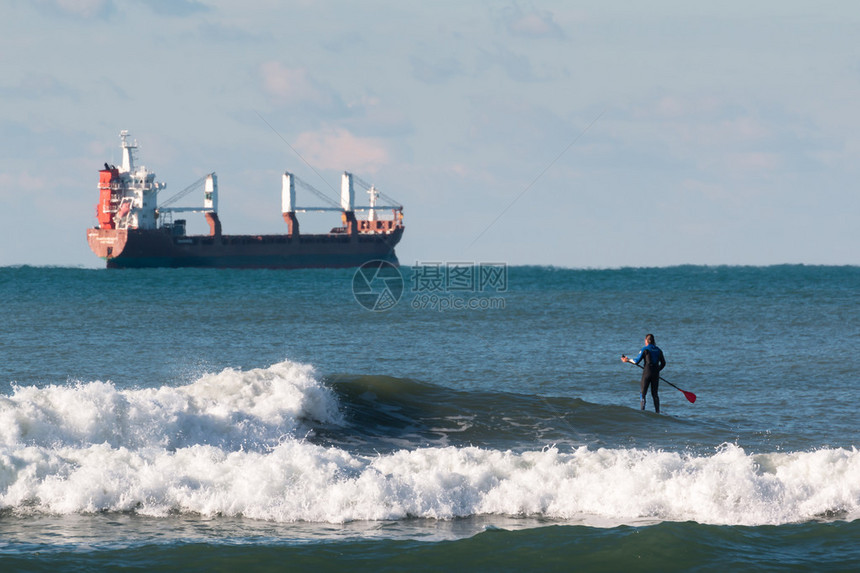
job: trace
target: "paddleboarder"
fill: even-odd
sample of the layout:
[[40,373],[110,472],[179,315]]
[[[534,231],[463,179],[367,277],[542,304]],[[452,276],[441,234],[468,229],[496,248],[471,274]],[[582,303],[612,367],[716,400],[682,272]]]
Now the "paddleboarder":
[[658,389],[660,377],[660,371],[665,367],[666,363],[662,350],[655,343],[654,335],[649,333],[645,338],[645,345],[640,352],[636,359],[630,359],[626,355],[622,355],[621,360],[624,362],[630,362],[637,365],[644,360],[644,366],[640,386],[640,409],[644,411],[646,402],[646,394],[650,386],[652,398],[656,412],[659,414],[660,410],[660,403],[658,393]]

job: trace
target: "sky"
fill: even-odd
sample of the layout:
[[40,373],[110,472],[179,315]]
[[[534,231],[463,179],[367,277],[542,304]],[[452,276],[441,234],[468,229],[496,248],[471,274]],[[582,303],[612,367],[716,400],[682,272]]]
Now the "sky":
[[[86,229],[95,225],[98,171],[104,163],[120,163],[119,132],[127,129],[139,143],[138,160],[167,184],[166,198],[214,170],[219,180],[219,214],[225,234],[287,232],[280,213],[281,172],[288,171],[336,200],[345,169],[403,204],[406,232],[397,250],[401,263],[482,262],[585,268],[680,265],[860,264],[860,41],[860,3],[771,1],[702,3],[681,1],[593,2],[411,1],[7,0],[0,3],[0,151],[0,265],[104,266],[86,245]],[[340,225],[336,213],[299,215],[304,233]],[[189,232],[207,232],[202,215],[189,214]],[[299,205],[320,205],[321,201],[299,189]]]

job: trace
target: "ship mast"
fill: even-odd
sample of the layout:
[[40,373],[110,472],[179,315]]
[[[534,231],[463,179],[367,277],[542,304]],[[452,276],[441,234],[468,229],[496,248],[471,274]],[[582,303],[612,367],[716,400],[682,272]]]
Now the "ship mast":
[[134,154],[132,150],[136,150],[138,147],[136,139],[133,144],[128,142],[128,137],[129,133],[128,130],[122,130],[120,134],[121,139],[122,157],[122,164],[120,172],[125,173],[131,173],[134,169]]
[[379,197],[379,191],[372,184],[370,188],[367,192],[369,195],[369,202],[370,202],[368,215],[367,220],[372,221],[376,221],[376,211],[375,209],[378,197]]

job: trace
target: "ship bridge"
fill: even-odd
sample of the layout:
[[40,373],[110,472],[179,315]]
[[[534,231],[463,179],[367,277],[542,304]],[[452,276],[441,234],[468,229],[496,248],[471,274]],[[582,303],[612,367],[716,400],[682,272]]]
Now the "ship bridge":
[[155,173],[142,166],[135,166],[137,141],[130,142],[128,130],[123,130],[120,134],[121,139],[122,161],[119,167],[105,163],[104,169],[100,170],[100,200],[96,210],[100,228],[109,229],[155,229],[157,225],[156,205],[158,192],[167,186],[163,183],[155,181]]

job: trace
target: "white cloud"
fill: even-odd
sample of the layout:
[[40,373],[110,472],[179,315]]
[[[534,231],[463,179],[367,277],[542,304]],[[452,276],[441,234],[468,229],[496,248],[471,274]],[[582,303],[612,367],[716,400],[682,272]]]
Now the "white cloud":
[[431,84],[438,84],[443,83],[455,77],[464,75],[464,69],[460,60],[453,56],[440,58],[436,57],[430,58],[420,57],[414,54],[409,60],[411,65],[413,76],[420,81]]
[[291,68],[275,61],[271,61],[262,64],[260,68],[264,89],[268,94],[281,101],[289,103],[295,103],[318,100],[322,95],[321,91],[310,77],[306,69],[302,68]]
[[21,78],[17,85],[5,86],[0,86],[0,95],[13,98],[30,99],[50,97],[69,97],[74,98],[78,95],[75,90],[62,82],[52,75],[38,72],[34,73],[29,72]]
[[623,130],[626,141],[636,140],[636,147],[642,147],[647,140],[665,149],[666,156],[679,160],[691,167],[706,173],[737,177],[772,171],[784,165],[786,156],[798,145],[809,145],[791,132],[797,127],[797,119],[774,110],[759,109],[749,103],[726,100],[713,95],[673,95],[660,97],[635,108]]
[[518,13],[508,20],[508,29],[513,35],[534,38],[563,38],[564,34],[563,30],[555,21],[554,15],[548,11],[536,11],[538,10],[527,13]]
[[722,200],[730,196],[726,191],[725,187],[720,184],[693,179],[686,179],[681,182],[681,188],[687,191],[704,196],[712,200]]
[[720,110],[723,104],[719,99],[713,96],[690,96],[666,95],[658,99],[647,113],[666,118],[680,118],[695,115],[712,114]]
[[92,18],[105,17],[114,11],[114,5],[112,0],[42,0],[37,4],[39,5],[61,13],[87,19]]
[[389,162],[390,156],[384,144],[376,138],[366,138],[357,136],[342,128],[331,128],[323,130],[303,133],[297,138],[295,147],[302,154],[303,158],[316,168],[325,169],[350,170],[360,173],[374,173]]
[[300,106],[309,112],[309,116],[328,117],[342,117],[350,112],[340,95],[336,90],[322,82],[318,81],[306,67],[291,67],[277,61],[268,61],[260,65],[260,72],[263,90],[277,105],[294,106]]
[[[114,14],[117,8],[127,9],[132,2],[128,1],[117,3],[113,0],[38,0],[37,5],[65,15],[69,15],[84,19],[105,18]],[[208,11],[209,9],[206,5],[196,0],[136,0],[137,4],[146,6],[154,13],[161,16],[167,16],[182,17]]]
[[175,16],[182,17],[208,11],[209,9],[206,5],[196,0],[137,0],[148,7],[157,14],[165,16]]
[[45,192],[48,188],[48,182],[46,178],[35,175],[25,171],[17,173],[0,173],[0,195],[6,200],[18,199],[28,194]]
[[776,153],[755,151],[757,152],[735,153],[731,153],[726,156],[727,166],[736,171],[772,171],[778,168],[782,163],[780,155]]
[[703,146],[720,147],[726,147],[764,140],[771,135],[771,129],[756,119],[748,116],[743,116],[714,122],[708,121],[691,121],[677,125],[677,130],[682,140],[687,144],[695,144]]
[[518,82],[531,82],[541,80],[535,72],[530,58],[526,55],[522,53],[516,53],[505,46],[500,44],[489,50],[483,50],[479,62],[479,68],[485,69],[496,66],[500,67],[507,75],[511,79]]

